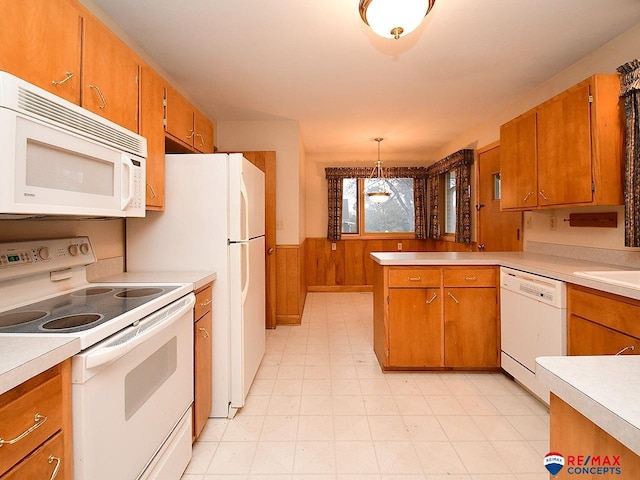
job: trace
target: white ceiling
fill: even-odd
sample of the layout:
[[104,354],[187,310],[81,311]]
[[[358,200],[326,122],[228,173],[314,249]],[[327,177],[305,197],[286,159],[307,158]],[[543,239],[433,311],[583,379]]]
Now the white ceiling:
[[517,98],[623,32],[640,22],[640,0],[439,0],[417,31],[399,40],[378,38],[360,19],[356,0],[93,0],[170,75],[206,114],[217,121],[290,119],[299,121],[306,153],[321,156],[377,150],[373,137],[384,137],[383,152],[431,152],[489,116],[505,108]]

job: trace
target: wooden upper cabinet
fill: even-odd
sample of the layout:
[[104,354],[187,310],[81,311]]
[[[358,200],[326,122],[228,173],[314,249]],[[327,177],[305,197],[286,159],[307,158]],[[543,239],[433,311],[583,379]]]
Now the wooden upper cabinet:
[[619,75],[611,74],[593,76],[543,103],[534,109],[501,126],[502,209],[527,210],[537,208],[585,205],[618,205],[623,203],[622,178],[622,148],[623,134],[619,96]]
[[162,77],[145,63],[141,68],[140,84],[140,134],[147,139],[146,188],[146,204],[147,210],[163,210],[165,198],[165,145],[164,122],[164,100],[166,83]]
[[194,107],[189,101],[174,88],[169,86],[166,93],[166,133],[171,137],[182,145],[193,151],[197,151],[203,153],[212,153],[214,150],[213,139],[213,125],[211,121]]
[[87,109],[104,117],[134,132],[138,132],[139,73],[140,61],[136,54],[123,42],[96,18],[88,15],[84,23],[82,107]]
[[24,0],[20,1],[10,0],[0,0],[0,70],[5,71],[74,103],[80,104],[81,25],[82,19],[79,10],[67,0]]
[[537,161],[536,138],[536,112],[529,112],[501,126],[500,131],[500,163],[501,185],[501,208],[520,208],[525,209],[537,206]]

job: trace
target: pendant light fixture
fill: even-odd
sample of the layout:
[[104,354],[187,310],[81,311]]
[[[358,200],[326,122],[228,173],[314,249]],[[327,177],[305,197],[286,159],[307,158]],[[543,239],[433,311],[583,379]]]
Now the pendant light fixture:
[[360,14],[364,22],[377,34],[386,38],[393,38],[398,39],[402,36],[406,35],[416,29],[432,8],[436,0],[360,0],[359,7]]
[[369,178],[369,180],[376,180],[374,187],[376,189],[365,193],[370,201],[377,204],[385,203],[389,199],[391,194],[387,188],[387,182],[381,167],[382,163],[380,159],[380,144],[383,139],[379,137],[374,139],[378,144],[378,159],[376,165]]

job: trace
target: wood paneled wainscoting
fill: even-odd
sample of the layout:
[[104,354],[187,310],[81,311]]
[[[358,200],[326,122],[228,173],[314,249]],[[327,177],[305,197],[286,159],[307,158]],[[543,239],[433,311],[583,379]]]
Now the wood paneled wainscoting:
[[[369,256],[370,252],[378,252],[382,251],[397,252],[399,243],[401,243],[403,252],[436,251],[434,240],[398,239],[351,239],[332,242],[323,237],[321,238],[306,238],[305,250],[306,287],[308,291],[322,292],[333,291],[339,292],[356,291],[373,291],[373,277],[374,273],[373,262]],[[331,246],[335,244],[335,251]]]
[[307,291],[305,280],[305,247],[306,241],[299,245],[276,245],[276,324],[300,324]]

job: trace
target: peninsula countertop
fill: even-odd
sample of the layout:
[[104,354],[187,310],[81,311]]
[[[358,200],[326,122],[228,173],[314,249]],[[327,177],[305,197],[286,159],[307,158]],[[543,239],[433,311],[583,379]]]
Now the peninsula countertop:
[[503,266],[543,276],[550,278],[636,299],[640,299],[640,288],[633,288],[579,276],[574,272],[589,271],[608,271],[631,270],[617,265],[579,260],[566,257],[523,252],[373,252],[369,255],[378,264],[384,266],[403,266],[486,265]]

